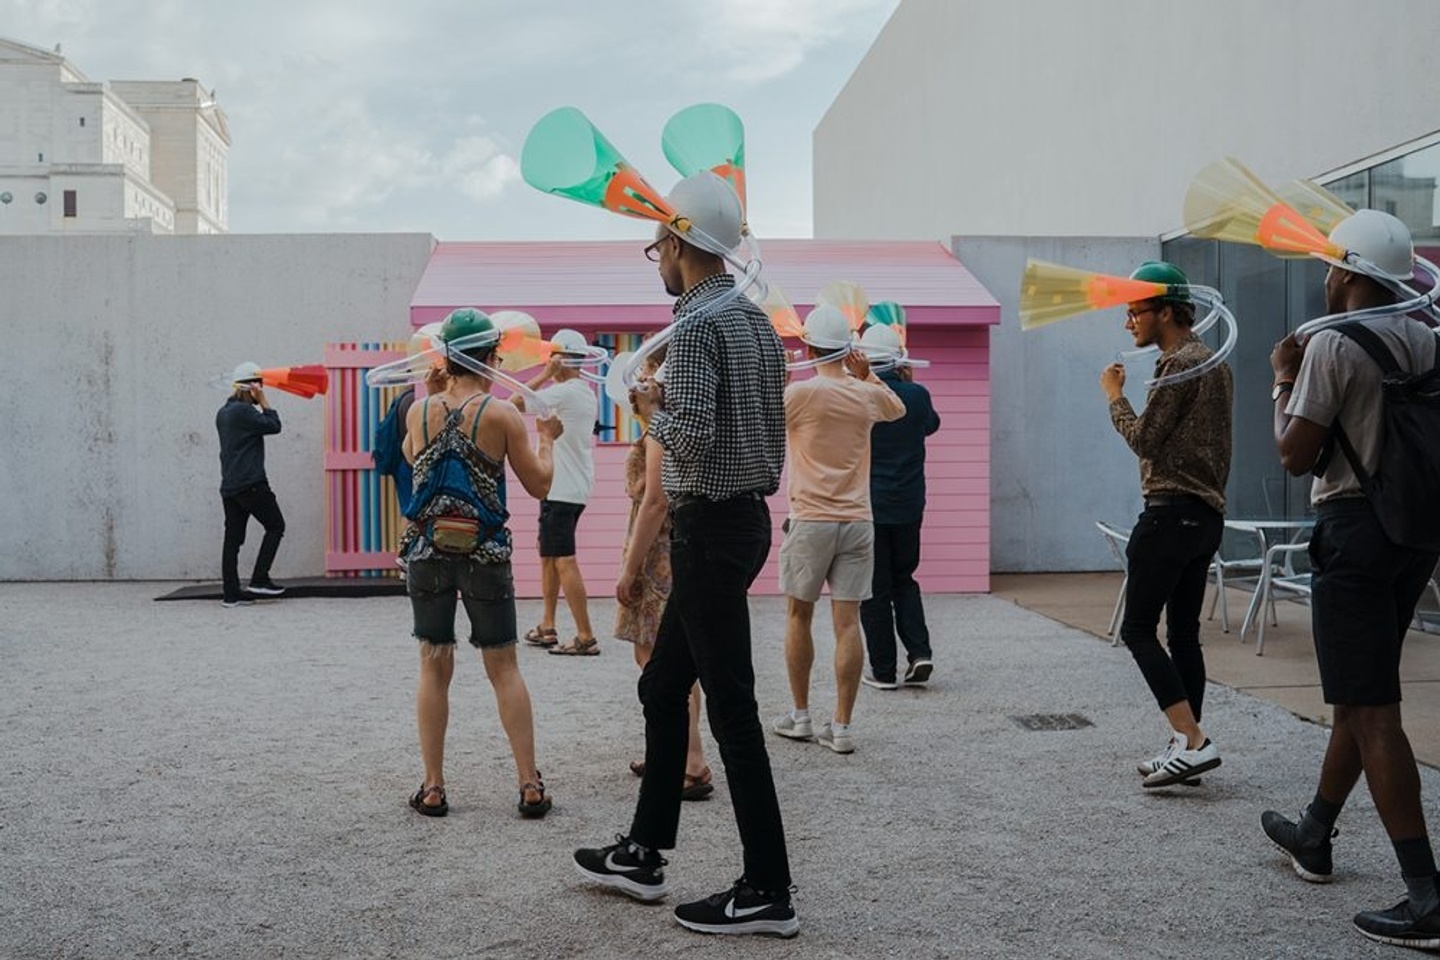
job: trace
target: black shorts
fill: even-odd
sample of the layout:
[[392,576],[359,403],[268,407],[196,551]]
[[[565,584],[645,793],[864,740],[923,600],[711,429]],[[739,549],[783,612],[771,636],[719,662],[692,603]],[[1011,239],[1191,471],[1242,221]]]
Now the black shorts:
[[559,501],[541,500],[539,512],[539,556],[549,558],[573,557],[576,553],[576,527],[586,505]]
[[1312,628],[1325,703],[1343,705],[1387,705],[1401,702],[1399,670],[1402,643],[1423,590],[1436,568],[1437,555],[1395,545],[1387,538],[1367,500],[1357,498],[1321,503],[1309,550],[1312,567]]
[[413,617],[413,634],[418,640],[442,646],[455,644],[455,619],[457,599],[462,600],[471,626],[470,643],[478,648],[491,649],[516,643],[518,638],[511,563],[489,564],[463,559],[419,559],[409,563],[406,573],[407,592],[411,600]]

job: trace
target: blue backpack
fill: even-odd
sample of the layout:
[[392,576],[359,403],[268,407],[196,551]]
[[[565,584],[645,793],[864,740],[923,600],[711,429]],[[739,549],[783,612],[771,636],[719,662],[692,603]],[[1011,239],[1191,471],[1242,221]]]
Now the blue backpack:
[[404,463],[403,444],[405,429],[405,418],[414,396],[414,387],[404,391],[392,401],[385,415],[376,427],[371,453],[378,474],[396,477]]

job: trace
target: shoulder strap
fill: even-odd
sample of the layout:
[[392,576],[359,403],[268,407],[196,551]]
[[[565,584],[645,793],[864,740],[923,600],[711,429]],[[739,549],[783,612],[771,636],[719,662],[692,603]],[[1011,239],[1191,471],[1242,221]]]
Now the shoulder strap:
[[1360,345],[1371,358],[1379,365],[1386,376],[1403,373],[1394,356],[1376,332],[1357,322],[1349,322],[1333,328]]
[[[1376,333],[1358,322],[1350,322],[1334,327],[1336,331],[1356,342],[1379,365],[1386,376],[1402,372],[1393,355]],[[1338,414],[1332,425],[1332,433],[1360,483],[1362,489],[1368,496],[1374,479],[1363,467],[1359,455],[1344,432]]]
[[428,406],[431,398],[427,395],[422,402],[422,448],[429,445],[428,420]]
[[483,413],[491,398],[491,395],[487,394],[482,401],[474,419],[470,433],[470,439],[472,444],[476,444],[476,434]]

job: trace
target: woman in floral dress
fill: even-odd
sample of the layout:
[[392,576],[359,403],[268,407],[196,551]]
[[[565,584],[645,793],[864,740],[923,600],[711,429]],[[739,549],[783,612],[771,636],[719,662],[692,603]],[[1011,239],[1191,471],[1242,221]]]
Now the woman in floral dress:
[[[627,488],[632,504],[616,594],[619,604],[613,636],[633,644],[635,660],[642,670],[650,658],[671,585],[669,546],[670,525],[667,505],[661,482],[662,446],[648,435],[648,431],[633,445],[625,463]],[[700,692],[697,682],[691,693],[689,715],[689,745],[682,797],[687,800],[701,800],[713,793],[712,774],[705,761],[699,730]],[[652,354],[642,375],[646,379],[652,378],[664,358],[664,349]],[[644,761],[633,761],[629,769],[638,776],[643,775]]]

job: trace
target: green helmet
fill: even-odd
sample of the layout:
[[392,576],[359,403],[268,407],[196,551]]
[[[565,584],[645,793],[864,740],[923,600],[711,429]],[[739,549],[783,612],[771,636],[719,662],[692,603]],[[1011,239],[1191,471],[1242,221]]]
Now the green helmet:
[[[460,308],[451,312],[443,322],[438,336],[441,340],[448,343],[464,338],[496,330],[495,326],[487,314],[475,308]],[[471,346],[482,345],[477,343]]]
[[1156,299],[1179,303],[1190,303],[1192,299],[1187,288],[1190,283],[1184,272],[1168,261],[1145,261],[1132,272],[1129,279],[1164,284],[1170,287],[1171,291]]

